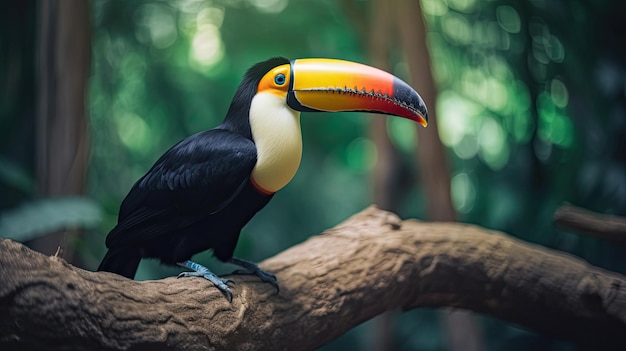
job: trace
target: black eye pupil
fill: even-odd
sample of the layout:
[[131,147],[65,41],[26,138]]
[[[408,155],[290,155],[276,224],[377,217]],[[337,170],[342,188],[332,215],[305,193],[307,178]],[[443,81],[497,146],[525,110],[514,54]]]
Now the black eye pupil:
[[275,78],[275,83],[279,85],[283,85],[285,82],[285,78],[284,74],[278,74]]

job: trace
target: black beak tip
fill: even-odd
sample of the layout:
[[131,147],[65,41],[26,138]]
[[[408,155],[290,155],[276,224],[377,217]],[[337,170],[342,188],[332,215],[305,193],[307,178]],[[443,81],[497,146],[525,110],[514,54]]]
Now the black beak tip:
[[394,81],[394,97],[399,100],[402,101],[412,109],[416,111],[419,115],[423,117],[426,122],[428,122],[428,113],[427,108],[423,100],[419,94],[411,87],[407,83],[397,78]]
[[419,95],[417,95],[419,101],[418,102],[416,106],[417,106],[417,111],[419,115],[423,117],[426,122],[428,123],[428,113],[427,108],[425,104]]

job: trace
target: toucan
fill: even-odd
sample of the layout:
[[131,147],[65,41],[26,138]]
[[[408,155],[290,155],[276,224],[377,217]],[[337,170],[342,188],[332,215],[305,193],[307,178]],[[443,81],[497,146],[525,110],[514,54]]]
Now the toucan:
[[192,255],[211,249],[219,260],[243,267],[238,273],[254,274],[279,290],[275,276],[260,269],[256,264],[233,256],[241,230],[294,176],[301,162],[302,144],[300,113],[306,112],[367,111],[403,117],[427,126],[427,109],[420,95],[406,83],[389,73],[363,64],[343,60],[314,58],[289,60],[280,56],[256,64],[247,71],[237,89],[223,122],[217,127],[194,134],[177,143],[162,155],[143,177],[135,183],[121,204],[117,224],[106,237],[107,252],[97,270],[112,272],[133,279],[141,258],[157,258],[165,265],[180,265],[193,271],[180,273],[179,277],[203,277],[209,280],[232,302],[232,293],[228,285],[232,280],[219,277],[207,268],[191,261]]

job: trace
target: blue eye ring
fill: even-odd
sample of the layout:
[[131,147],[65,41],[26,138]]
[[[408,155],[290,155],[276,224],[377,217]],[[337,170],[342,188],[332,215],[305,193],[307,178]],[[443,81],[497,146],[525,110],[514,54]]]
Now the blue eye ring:
[[280,86],[284,85],[286,81],[285,75],[281,73],[276,75],[274,80],[275,84],[279,85]]

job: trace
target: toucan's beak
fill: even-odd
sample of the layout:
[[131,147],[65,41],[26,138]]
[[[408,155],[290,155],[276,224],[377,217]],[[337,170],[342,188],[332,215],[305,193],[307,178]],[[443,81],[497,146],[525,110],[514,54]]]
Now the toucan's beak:
[[298,59],[291,61],[289,89],[287,97],[287,103],[292,109],[300,111],[324,111],[328,112],[347,111],[363,111],[394,115],[407,118],[426,126],[428,121],[427,109],[420,95],[406,83],[391,74],[369,66],[352,62],[332,59]]

